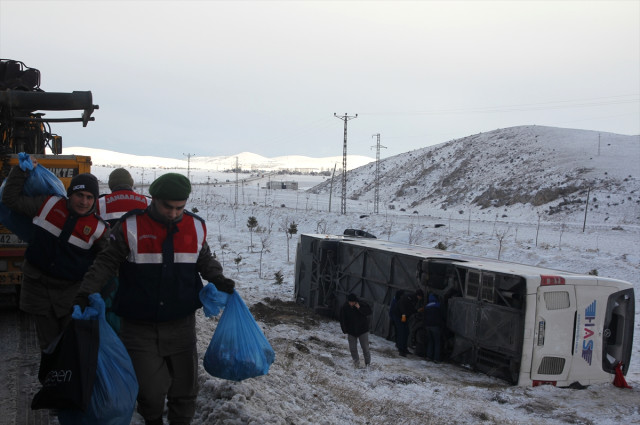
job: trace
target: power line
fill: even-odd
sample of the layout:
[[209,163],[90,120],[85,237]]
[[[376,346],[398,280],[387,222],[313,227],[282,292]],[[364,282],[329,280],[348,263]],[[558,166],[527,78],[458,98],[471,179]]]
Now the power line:
[[639,104],[640,100],[637,93],[635,94],[581,99],[552,101],[529,104],[505,105],[462,108],[441,109],[428,111],[371,112],[365,112],[361,115],[430,115],[453,114],[478,113],[515,112],[537,110],[546,110],[603,106],[631,103]]

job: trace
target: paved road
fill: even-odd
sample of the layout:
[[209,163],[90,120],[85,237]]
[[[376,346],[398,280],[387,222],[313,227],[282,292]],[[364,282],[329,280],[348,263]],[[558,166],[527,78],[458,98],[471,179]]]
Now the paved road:
[[50,417],[48,410],[31,410],[30,405],[34,394],[38,391],[40,386],[37,378],[40,356],[34,322],[26,315],[19,312],[15,305],[15,296],[0,293],[0,413],[0,425],[52,425],[58,423],[57,419]]

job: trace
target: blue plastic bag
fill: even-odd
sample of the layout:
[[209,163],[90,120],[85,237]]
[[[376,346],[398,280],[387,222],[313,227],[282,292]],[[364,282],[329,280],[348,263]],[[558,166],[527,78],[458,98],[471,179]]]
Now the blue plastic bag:
[[[238,381],[257,376],[266,375],[275,358],[275,353],[241,297],[235,290],[228,298],[223,312],[204,357],[203,364],[206,371],[212,376],[229,380]],[[205,306],[205,315],[209,307],[206,306],[209,300],[201,293],[201,300]],[[210,287],[204,295],[216,295]],[[213,290],[220,293],[214,286]]]
[[29,154],[23,153],[18,154],[20,168],[24,171],[30,170],[29,176],[25,182],[24,189],[24,194],[28,196],[49,195],[53,195],[66,196],[66,190],[61,180],[50,171],[40,164],[34,168]]
[[132,418],[138,392],[138,384],[131,360],[123,344],[105,318],[105,305],[100,295],[96,293],[89,296],[90,305],[82,312],[79,306],[74,306],[73,318],[99,321],[100,340],[96,378],[89,406],[85,412],[77,410],[60,410],[58,418],[61,425],[129,425]]
[[[50,171],[39,164],[34,168],[29,155],[25,153],[19,153],[18,156],[20,168],[25,171],[30,171],[23,188],[23,193],[28,196],[53,195],[66,196],[66,191],[62,182]],[[30,242],[32,229],[32,219],[22,214],[12,211],[0,201],[0,223],[4,225],[19,237],[24,242]],[[5,187],[6,179],[0,187],[0,200]]]

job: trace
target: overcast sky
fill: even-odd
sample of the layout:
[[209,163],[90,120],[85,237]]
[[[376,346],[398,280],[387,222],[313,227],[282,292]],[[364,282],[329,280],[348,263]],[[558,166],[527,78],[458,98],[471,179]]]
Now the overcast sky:
[[348,153],[375,157],[376,134],[381,134],[382,158],[450,140],[499,128],[530,124],[602,131],[633,135],[640,134],[640,1],[298,1],[52,1],[0,0],[0,57],[18,60],[41,71],[41,89],[52,92],[90,90],[100,109],[94,113],[96,120],[84,128],[78,123],[56,124],[52,130],[62,136],[64,145],[102,148],[125,153],[183,158],[187,154],[206,156],[232,155],[246,151],[266,156],[303,155],[316,157],[342,155],[344,120],[333,115],[358,117],[348,120]]

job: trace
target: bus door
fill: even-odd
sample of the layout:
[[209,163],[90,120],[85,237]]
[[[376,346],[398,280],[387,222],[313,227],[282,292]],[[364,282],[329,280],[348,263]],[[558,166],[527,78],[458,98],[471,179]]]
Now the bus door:
[[536,301],[536,316],[533,345],[531,379],[535,383],[554,383],[567,380],[571,367],[574,338],[576,311],[576,297],[574,285],[562,285],[542,286],[538,287]]

